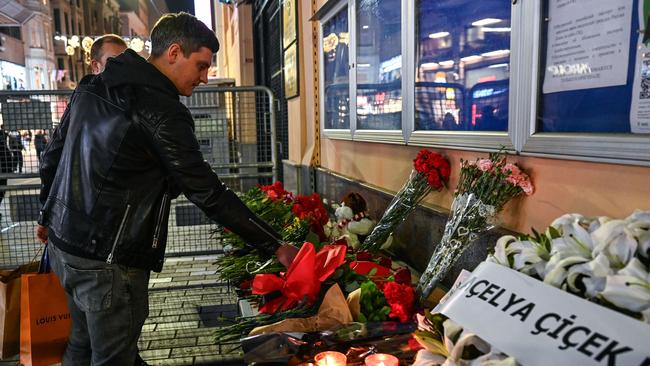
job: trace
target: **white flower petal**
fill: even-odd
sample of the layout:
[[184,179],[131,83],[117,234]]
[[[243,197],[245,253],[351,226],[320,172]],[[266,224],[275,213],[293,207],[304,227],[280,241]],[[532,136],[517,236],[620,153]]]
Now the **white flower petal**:
[[450,353],[449,358],[459,364],[462,359],[464,348],[468,346],[473,346],[480,352],[484,354],[489,352],[491,347],[490,344],[483,340],[475,334],[465,331],[460,337],[454,346]]
[[636,221],[650,221],[650,211],[635,210],[632,214],[625,219],[625,221],[631,222]]
[[561,258],[565,258],[575,256],[579,256],[588,259],[592,259],[591,248],[581,245],[581,243],[575,240],[571,237],[563,237],[565,236],[551,240],[551,250],[550,255],[553,256],[559,254]]
[[639,312],[647,310],[650,303],[650,284],[635,277],[623,275],[612,275],[607,277],[605,288],[600,295],[608,301],[618,307],[630,310],[635,312]]
[[590,298],[597,296],[597,293],[601,292],[605,286],[606,276],[612,274],[613,272],[610,267],[608,259],[606,255],[600,254],[593,260],[585,263],[572,266],[568,271],[567,278],[567,284],[570,289],[575,292],[579,291],[577,280],[580,278],[585,288],[585,297]]
[[417,352],[416,356],[415,361],[411,366],[435,366],[443,364],[445,361],[445,357],[435,354],[424,349],[422,349]]
[[648,270],[640,260],[634,257],[625,267],[617,273],[620,275],[635,277],[642,281],[646,282],[650,282],[650,274]]
[[650,254],[650,232],[643,234],[639,236],[638,241],[637,254],[645,258],[647,258]]
[[572,266],[579,263],[583,263],[589,260],[585,258],[578,256],[574,256],[565,258],[554,261],[552,256],[551,261],[548,262],[546,267],[545,272],[544,282],[555,287],[560,288],[565,280],[567,275],[567,269]]
[[510,265],[507,256],[507,247],[512,243],[517,241],[517,238],[511,235],[506,235],[498,239],[495,246],[495,250],[493,255],[489,256],[489,260],[504,266],[510,267]]

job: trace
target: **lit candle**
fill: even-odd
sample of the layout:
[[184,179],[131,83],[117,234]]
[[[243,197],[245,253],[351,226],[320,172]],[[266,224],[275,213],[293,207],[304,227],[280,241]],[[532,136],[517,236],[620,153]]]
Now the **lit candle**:
[[397,357],[389,354],[384,354],[378,353],[380,354],[374,354],[369,356],[365,358],[365,366],[398,366],[399,361]]
[[343,353],[332,351],[322,352],[317,354],[314,359],[316,366],[345,366],[347,363],[347,357]]

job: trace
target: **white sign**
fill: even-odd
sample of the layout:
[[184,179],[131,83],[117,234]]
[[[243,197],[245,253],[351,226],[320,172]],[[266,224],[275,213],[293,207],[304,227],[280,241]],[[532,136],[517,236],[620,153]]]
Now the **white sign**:
[[650,9],[643,11],[645,1],[639,1],[639,23],[641,28],[645,30],[639,37],[637,44],[637,50],[635,62],[635,73],[633,81],[630,114],[630,125],[632,133],[650,133],[650,45],[650,28],[648,28],[648,19],[643,17]]
[[538,280],[497,264],[484,261],[441,307],[437,310],[507,354],[516,358],[520,364],[530,366],[576,366],[601,365],[650,366],[650,325],[611,310],[545,284]]
[[604,87],[626,84],[628,66],[632,11],[632,0],[550,0],[549,5],[549,15],[547,37],[546,67],[543,88],[544,93]]

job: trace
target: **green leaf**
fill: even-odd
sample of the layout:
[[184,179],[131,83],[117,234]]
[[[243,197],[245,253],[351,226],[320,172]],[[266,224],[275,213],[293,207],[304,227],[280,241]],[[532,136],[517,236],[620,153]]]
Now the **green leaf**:
[[557,229],[555,227],[549,226],[548,229],[549,234],[551,238],[551,239],[555,239],[561,237],[561,235]]
[[315,233],[311,231],[309,231],[305,239],[305,241],[315,244],[319,244],[320,243],[320,239],[318,235]]

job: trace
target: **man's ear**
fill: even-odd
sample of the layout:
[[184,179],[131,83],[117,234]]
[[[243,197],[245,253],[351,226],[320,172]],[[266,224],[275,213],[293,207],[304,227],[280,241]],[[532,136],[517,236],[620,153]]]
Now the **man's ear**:
[[91,65],[90,63],[91,68],[91,72],[94,74],[99,74],[99,70],[101,69],[99,62],[95,60],[91,60]]
[[176,43],[172,43],[167,49],[166,55],[169,63],[172,64],[176,63],[176,62],[179,58],[179,57],[183,55],[182,50],[180,45]]

